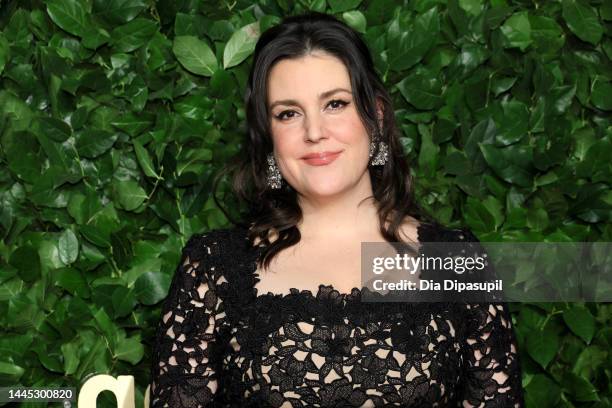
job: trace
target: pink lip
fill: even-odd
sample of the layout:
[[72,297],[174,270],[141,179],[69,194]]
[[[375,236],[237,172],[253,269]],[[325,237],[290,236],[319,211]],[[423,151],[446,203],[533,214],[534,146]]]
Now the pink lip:
[[339,156],[342,151],[331,152],[329,151],[309,154],[302,157],[307,164],[315,166],[319,166],[326,165],[332,162]]

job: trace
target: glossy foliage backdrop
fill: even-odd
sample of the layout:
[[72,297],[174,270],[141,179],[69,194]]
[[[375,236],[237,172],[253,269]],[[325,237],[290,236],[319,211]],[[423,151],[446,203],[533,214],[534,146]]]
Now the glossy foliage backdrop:
[[[60,385],[80,387],[89,374],[135,375],[138,406],[149,380],[151,338],[182,247],[191,234],[227,226],[227,221],[211,200],[211,175],[238,150],[245,133],[242,96],[254,43],[261,32],[284,16],[308,9],[331,12],[363,34],[371,48],[377,67],[393,96],[405,150],[415,168],[418,198],[445,225],[470,227],[482,241],[611,241],[612,75],[612,2],[600,1],[423,0],[417,1],[304,0],[224,1],[183,0],[80,0],[0,1],[0,236],[0,323],[0,385]],[[511,304],[524,367],[523,382],[530,407],[609,407],[611,402],[611,305],[549,304]],[[114,406],[107,394],[100,396],[100,406]],[[523,281],[539,271],[524,271]]]

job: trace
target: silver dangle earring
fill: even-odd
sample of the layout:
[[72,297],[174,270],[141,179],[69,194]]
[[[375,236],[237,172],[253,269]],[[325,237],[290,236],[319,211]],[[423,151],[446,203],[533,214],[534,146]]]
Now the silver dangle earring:
[[282,177],[276,163],[273,153],[271,151],[267,157],[268,168],[267,181],[268,186],[272,189],[281,189]]
[[388,147],[386,143],[381,141],[379,143],[378,141],[379,148],[378,152],[374,158],[372,159],[371,164],[373,166],[384,166],[386,163],[388,159]]
[[[388,159],[389,152],[388,145],[384,142],[379,139],[381,139],[380,135],[382,134],[381,127],[382,129],[382,124],[379,120],[379,127],[378,131],[376,135],[370,143],[370,152],[369,150],[370,164],[373,166],[384,166]],[[376,144],[378,144],[378,151],[375,157],[372,158],[376,149]]]

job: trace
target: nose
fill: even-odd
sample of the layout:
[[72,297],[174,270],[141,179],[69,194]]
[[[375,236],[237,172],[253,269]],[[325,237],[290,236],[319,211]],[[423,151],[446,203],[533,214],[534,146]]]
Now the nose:
[[320,117],[319,113],[315,113],[307,116],[307,118],[304,122],[305,130],[304,128],[305,140],[307,142],[316,143],[321,139],[326,137],[325,132],[323,128],[323,122]]

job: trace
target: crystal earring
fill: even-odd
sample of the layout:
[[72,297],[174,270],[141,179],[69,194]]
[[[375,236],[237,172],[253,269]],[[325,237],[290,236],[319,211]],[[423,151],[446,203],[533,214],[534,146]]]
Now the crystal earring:
[[276,164],[275,159],[273,153],[269,153],[267,157],[268,169],[267,182],[268,186],[272,189],[281,189],[282,178],[279,170]]
[[373,166],[384,166],[388,159],[388,147],[386,143],[382,141],[378,142],[378,152],[375,157],[371,158],[375,149],[376,144],[372,141],[370,144],[370,155],[371,159],[370,164]]
[[[373,166],[383,166],[387,162],[388,158],[389,151],[388,146],[384,141],[380,141],[380,137],[382,124],[379,120],[379,126],[378,133],[373,139],[370,143],[369,155],[370,159],[370,164]],[[376,145],[378,142],[378,151],[375,157],[372,158],[376,149]]]

